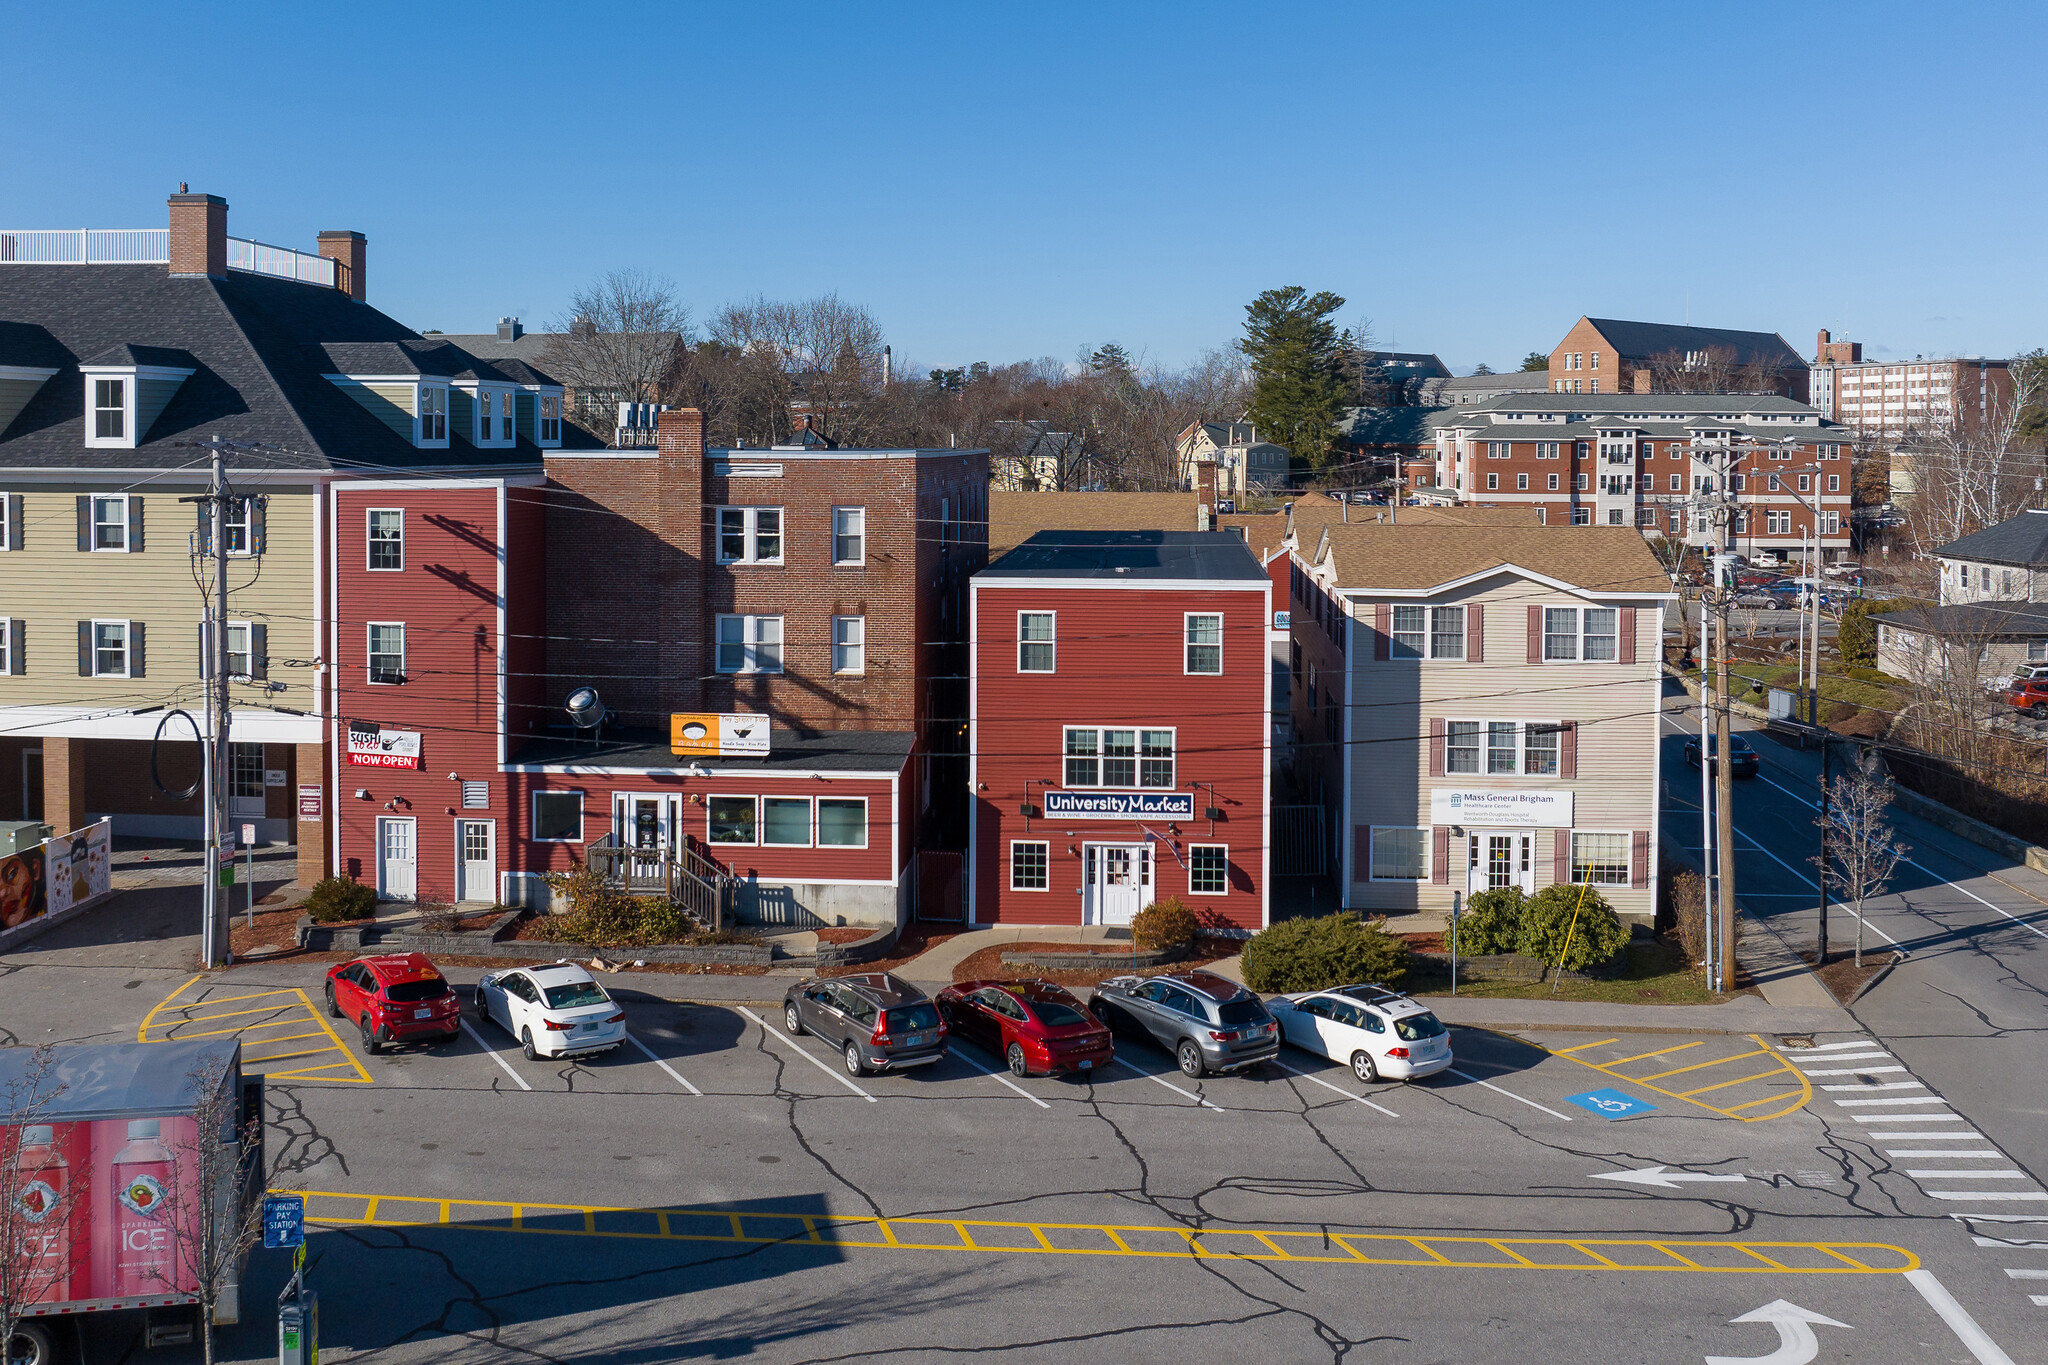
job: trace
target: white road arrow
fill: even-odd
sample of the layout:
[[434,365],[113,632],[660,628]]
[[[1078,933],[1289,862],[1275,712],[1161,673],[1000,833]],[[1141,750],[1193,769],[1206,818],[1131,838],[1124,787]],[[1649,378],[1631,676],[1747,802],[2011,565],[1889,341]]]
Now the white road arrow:
[[1780,1299],[1731,1320],[1735,1324],[1769,1322],[1777,1328],[1780,1339],[1778,1348],[1767,1355],[1751,1357],[1709,1356],[1704,1358],[1707,1365],[1807,1365],[1817,1357],[1819,1345],[1813,1326],[1817,1324],[1847,1328],[1848,1325]]
[[1746,1178],[1740,1174],[1711,1174],[1669,1170],[1661,1164],[1653,1167],[1630,1171],[1599,1173],[1592,1178],[1664,1188],[1676,1188],[1679,1183],[1742,1183]]

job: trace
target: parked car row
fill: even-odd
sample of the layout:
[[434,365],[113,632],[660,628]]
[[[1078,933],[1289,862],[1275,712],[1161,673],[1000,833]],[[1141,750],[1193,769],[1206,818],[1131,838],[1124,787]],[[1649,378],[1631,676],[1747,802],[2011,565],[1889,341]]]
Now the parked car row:
[[[887,971],[797,981],[786,991],[782,1021],[789,1035],[814,1035],[838,1052],[849,1075],[906,1070],[940,1061],[953,1037],[969,1040],[1000,1059],[1014,1075],[1087,1075],[1114,1061],[1117,1034],[1163,1047],[1187,1078],[1236,1072],[1276,1058],[1283,1042],[1350,1067],[1362,1082],[1420,1079],[1443,1071],[1453,1060],[1446,1028],[1424,1005],[1375,984],[1264,998],[1231,979],[1199,969],[1148,977],[1122,976],[1102,982],[1087,1005],[1065,988],[1038,979],[957,982],[930,998],[919,987]],[[486,972],[472,996],[476,1018],[515,1037],[528,1060],[589,1055],[619,1047],[625,1040],[625,1013],[602,985],[575,963],[555,963]],[[460,1001],[448,981],[423,953],[366,956],[331,968],[323,992],[328,1015],[355,1023],[367,1054],[404,1041],[452,1042],[462,1030]]]

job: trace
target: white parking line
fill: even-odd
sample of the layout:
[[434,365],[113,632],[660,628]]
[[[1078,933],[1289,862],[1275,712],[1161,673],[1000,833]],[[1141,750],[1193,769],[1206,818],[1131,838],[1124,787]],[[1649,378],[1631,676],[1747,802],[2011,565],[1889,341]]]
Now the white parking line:
[[1171,1083],[1160,1076],[1142,1071],[1131,1063],[1121,1058],[1114,1058],[1112,1064],[1121,1066],[1138,1076],[1151,1080],[1195,1102],[1199,1105],[1218,1112],[1224,1112],[1222,1108],[1196,1094]]
[[769,1038],[778,1042],[787,1043],[796,1054],[869,1102],[877,1102],[876,1097],[855,1083],[835,1068],[819,1059],[793,1040],[783,1038],[750,1009],[740,1005],[739,1011],[758,1025]]
[[703,1093],[665,1061],[657,1055],[629,1031],[624,1031],[624,1038],[639,1050],[693,1095],[701,1097]]
[[[1571,1121],[1571,1116],[1563,1114],[1474,1076],[1457,1068],[1447,1068],[1448,1073],[1458,1076],[1565,1121]],[[1486,1063],[1472,1062],[1477,1065],[1490,1065]],[[1502,1067],[1503,1071],[1513,1068]]]
[[1389,1117],[1398,1118],[1398,1114],[1370,1100],[1312,1074],[1298,1070],[1275,1058],[1272,1063],[1284,1071],[1318,1085],[1376,1110]]
[[2001,1179],[2022,1180],[2031,1178],[2017,1169],[1994,1171],[1951,1170],[1931,1169],[1908,1169],[1904,1173],[1913,1179]]
[[1943,1200],[1963,1200],[1978,1199],[1995,1202],[2048,1202],[2048,1193],[2038,1192],[1983,1192],[1961,1191],[1922,1191],[1930,1197]]
[[2006,1159],[2004,1153],[1994,1150],[1958,1149],[1885,1149],[1885,1155],[1892,1157],[1920,1157],[1997,1160]]
[[1799,1053],[1814,1052],[1827,1053],[1848,1051],[1854,1049],[1869,1049],[1869,1055],[1884,1056],[1890,1054],[1879,1049],[1873,1040],[1857,1040],[1816,1045],[1809,1048],[1797,1049]]
[[532,1088],[494,1049],[490,1047],[472,1026],[467,1018],[461,1018],[460,1023],[462,1028],[484,1051],[522,1090],[531,1092]]
[[[1762,854],[1777,863],[1789,873],[1816,891],[1820,890],[1816,883],[1757,841],[1750,835],[1738,828],[1736,832],[1739,837],[1747,842],[1753,850]],[[1831,908],[1847,915],[1852,919],[1860,919],[1862,923],[1894,947],[1899,948],[1901,943],[1866,916],[1858,916],[1854,910],[1837,902],[1831,902]]]
[[1885,1091],[1907,1089],[1927,1089],[1926,1084],[1916,1081],[1890,1082],[1867,1084],[1826,1084],[1816,1087],[1820,1090],[1827,1092]]
[[1904,1271],[1904,1276],[1935,1310],[1981,1365],[2014,1365],[2013,1361],[1979,1326],[1932,1273],[1924,1269]]
[[974,1069],[1006,1086],[1043,1109],[1049,1109],[1050,1105],[1019,1086],[1006,1075],[981,1065],[978,1061],[956,1046],[950,1050],[950,1055],[957,1057]]
[[[1937,1096],[1918,1097],[1892,1097],[1877,1099],[1839,1099],[1831,1102],[1842,1107],[1863,1107],[1883,1105],[1947,1104],[1946,1100]],[[1911,1115],[1895,1116],[1908,1121],[1933,1121],[1918,1119]],[[1893,1116],[1865,1116],[1872,1118],[1888,1118]],[[1862,1089],[1865,1087],[1846,1087],[1850,1089]]]

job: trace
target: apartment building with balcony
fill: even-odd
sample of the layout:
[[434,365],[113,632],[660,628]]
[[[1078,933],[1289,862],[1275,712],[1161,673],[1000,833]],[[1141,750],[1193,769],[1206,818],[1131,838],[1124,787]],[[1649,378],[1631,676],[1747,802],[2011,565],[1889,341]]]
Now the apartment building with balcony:
[[[1711,542],[1711,529],[1697,513],[1696,497],[1732,491],[1739,505],[1731,542],[1738,552],[1798,555],[1817,522],[1822,559],[1841,558],[1849,549],[1854,435],[1803,403],[1769,394],[1651,395],[1550,394],[1505,396],[1432,414],[1436,486],[1461,503],[1531,507],[1544,525],[1627,526],[1701,546]],[[1729,444],[1745,452],[1730,466],[1728,489],[1720,490],[1717,464],[1698,457],[1698,447]]]
[[[111,814],[117,836],[198,837],[203,819],[197,799],[170,800],[150,778],[149,747],[168,709],[202,706],[200,630],[211,533],[187,498],[206,489],[211,453],[190,443],[217,437],[232,444],[226,471],[235,500],[227,525],[233,820],[255,825],[263,842],[297,844],[301,882],[332,867],[331,821],[338,767],[330,730],[337,720],[332,505],[335,487],[370,478],[539,476],[543,448],[568,448],[588,439],[559,422],[559,387],[528,367],[506,372],[416,333],[366,303],[366,239],[357,232],[322,232],[311,254],[228,236],[225,200],[181,191],[169,198],[166,228],[111,232],[0,231],[0,570],[9,589],[0,610],[0,818],[37,818],[66,829]],[[166,728],[162,775],[173,788],[197,776],[192,734],[180,720]]]

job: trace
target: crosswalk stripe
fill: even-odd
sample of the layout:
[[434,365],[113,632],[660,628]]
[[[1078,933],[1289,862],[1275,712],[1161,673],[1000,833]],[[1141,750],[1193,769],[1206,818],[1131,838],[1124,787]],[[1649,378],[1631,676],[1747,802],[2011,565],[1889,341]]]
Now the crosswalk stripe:
[[2048,1202],[2048,1192],[2018,1192],[1924,1191],[1928,1196],[1936,1199],[1957,1201],[1979,1199],[1989,1202]]
[[1848,1084],[1834,1084],[1823,1085],[1817,1088],[1827,1092],[1882,1091],[1909,1089],[1926,1089],[1925,1083],[1916,1081],[1888,1082],[1864,1085]]

